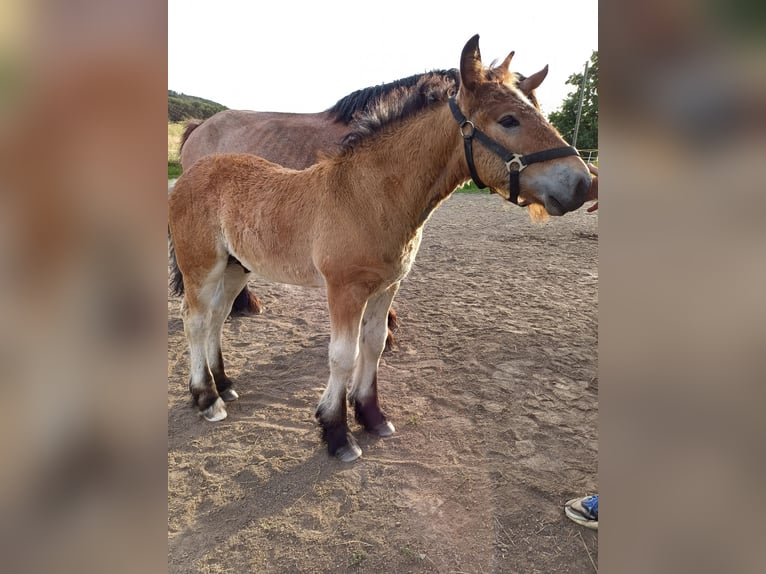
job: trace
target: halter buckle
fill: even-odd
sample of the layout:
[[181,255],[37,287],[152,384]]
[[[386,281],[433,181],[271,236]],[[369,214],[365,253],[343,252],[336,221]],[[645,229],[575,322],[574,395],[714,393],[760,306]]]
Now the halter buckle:
[[[507,168],[509,172],[514,171],[520,172],[528,166],[522,160],[522,155],[518,154],[513,154],[513,157],[509,161],[505,162]],[[516,169],[512,171],[511,166],[516,165]]]

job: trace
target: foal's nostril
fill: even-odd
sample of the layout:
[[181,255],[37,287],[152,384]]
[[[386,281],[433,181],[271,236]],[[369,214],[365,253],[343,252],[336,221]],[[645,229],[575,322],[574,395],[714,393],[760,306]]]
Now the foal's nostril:
[[575,198],[578,206],[583,204],[586,200],[586,198],[590,192],[591,180],[590,176],[586,176],[578,179],[575,191]]

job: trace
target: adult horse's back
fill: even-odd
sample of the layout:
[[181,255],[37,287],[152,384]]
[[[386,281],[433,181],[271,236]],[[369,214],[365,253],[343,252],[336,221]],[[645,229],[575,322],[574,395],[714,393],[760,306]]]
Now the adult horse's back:
[[303,169],[319,161],[319,152],[329,154],[337,151],[340,142],[350,130],[349,125],[332,110],[316,113],[288,113],[239,110],[227,110],[220,112],[203,122],[190,122],[185,130],[181,146],[181,161],[183,169],[187,169],[200,158],[215,153],[250,153],[292,169]]

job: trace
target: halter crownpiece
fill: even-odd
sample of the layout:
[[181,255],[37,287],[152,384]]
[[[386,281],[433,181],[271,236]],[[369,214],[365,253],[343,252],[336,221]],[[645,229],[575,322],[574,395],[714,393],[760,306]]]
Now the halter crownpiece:
[[518,196],[520,192],[520,173],[528,166],[534,163],[571,156],[579,156],[579,152],[572,146],[559,147],[524,155],[510,152],[497,142],[476,128],[474,123],[469,120],[464,116],[456,102],[454,95],[449,100],[450,109],[458,124],[464,143],[464,148],[467,162],[472,179],[480,189],[489,187],[481,181],[476,170],[473,158],[472,144],[474,138],[497,155],[502,158],[509,172],[509,194],[508,201],[518,205]]

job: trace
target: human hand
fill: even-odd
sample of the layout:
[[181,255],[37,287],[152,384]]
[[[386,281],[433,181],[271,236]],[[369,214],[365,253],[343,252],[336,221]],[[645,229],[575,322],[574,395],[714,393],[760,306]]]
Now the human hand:
[[589,201],[596,200],[596,203],[589,207],[587,210],[588,213],[598,210],[598,167],[592,164],[588,163],[587,165],[589,170],[594,176],[592,179],[591,187],[586,197],[585,201]]

